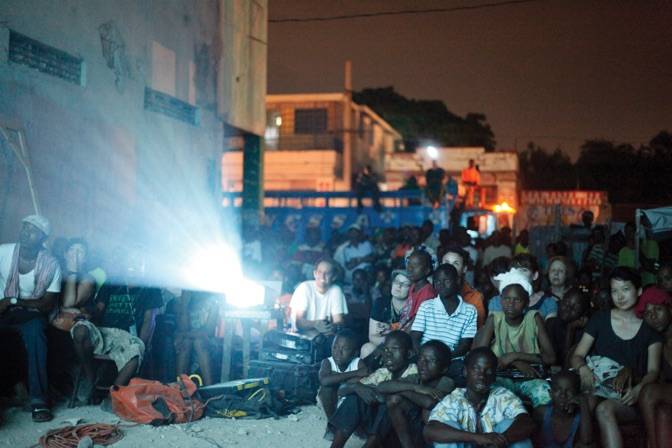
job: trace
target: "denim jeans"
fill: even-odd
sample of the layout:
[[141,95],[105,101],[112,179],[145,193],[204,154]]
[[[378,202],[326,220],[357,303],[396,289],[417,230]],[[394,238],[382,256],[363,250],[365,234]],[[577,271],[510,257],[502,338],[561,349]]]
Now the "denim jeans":
[[20,324],[4,324],[0,321],[0,327],[9,329],[13,329],[19,332],[23,340],[26,352],[28,365],[28,387],[32,405],[46,405],[48,401],[47,358],[47,346],[46,329],[47,321],[45,317],[40,316],[32,319]]

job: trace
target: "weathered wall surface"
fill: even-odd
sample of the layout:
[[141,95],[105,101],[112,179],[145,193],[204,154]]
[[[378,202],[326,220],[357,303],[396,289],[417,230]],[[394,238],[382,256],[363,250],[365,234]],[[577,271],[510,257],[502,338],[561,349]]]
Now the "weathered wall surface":
[[[186,205],[207,208],[219,186],[218,174],[222,140],[222,123],[217,114],[216,73],[219,40],[217,0],[142,0],[72,0],[55,2],[50,0],[3,0],[0,5],[0,125],[22,130],[31,161],[35,187],[43,213],[51,220],[55,235],[68,236],[80,235],[92,239],[145,231],[151,234],[157,221],[164,222]],[[15,241],[21,216],[33,212],[24,169],[5,143],[0,148],[0,242]],[[83,80],[79,85],[12,61],[9,55],[9,29],[84,60]],[[189,123],[145,108],[146,87],[180,100],[180,105],[196,113],[197,123]]]

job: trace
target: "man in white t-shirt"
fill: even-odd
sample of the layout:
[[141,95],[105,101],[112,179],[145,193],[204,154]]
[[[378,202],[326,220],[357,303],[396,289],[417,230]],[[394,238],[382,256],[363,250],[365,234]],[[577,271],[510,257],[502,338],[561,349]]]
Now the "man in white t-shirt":
[[329,334],[334,332],[333,325],[343,325],[345,316],[348,312],[346,301],[340,286],[332,284],[333,278],[333,262],[329,260],[321,260],[316,263],[313,273],[315,280],[302,282],[293,293],[290,303],[293,329],[310,334]]
[[483,267],[487,267],[495,258],[501,257],[512,258],[512,253],[510,244],[507,244],[506,237],[501,231],[496,231],[492,237],[492,244],[486,248],[483,254],[482,261]]
[[373,247],[366,238],[359,225],[354,224],[349,227],[347,235],[349,240],[337,248],[334,254],[334,260],[343,268],[345,276],[345,283],[352,284],[352,275],[356,269],[368,269],[375,258]]
[[48,404],[48,388],[46,362],[47,358],[46,323],[48,315],[56,302],[61,288],[61,275],[58,263],[43,246],[50,233],[50,225],[47,219],[38,215],[32,215],[23,219],[18,244],[0,244],[0,304],[0,328],[20,332],[26,349],[28,364],[28,381],[33,421],[44,422],[53,419]]

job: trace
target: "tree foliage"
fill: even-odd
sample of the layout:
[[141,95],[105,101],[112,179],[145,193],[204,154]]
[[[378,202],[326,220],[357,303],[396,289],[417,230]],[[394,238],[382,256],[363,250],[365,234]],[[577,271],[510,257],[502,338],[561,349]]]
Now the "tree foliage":
[[548,189],[561,190],[574,189],[576,186],[576,175],[574,167],[568,155],[558,149],[552,152],[550,152],[530,142],[525,150],[519,156],[520,171],[523,184],[526,189]]
[[444,102],[437,100],[417,100],[407,98],[395,91],[392,86],[382,88],[368,88],[353,94],[353,98],[355,102],[369,106],[402,134],[407,150],[412,151],[419,145],[430,141],[442,146],[481,146],[490,151],[495,149],[495,137],[485,115],[481,113],[469,113],[465,117],[461,117],[449,111]]
[[588,140],[582,145],[579,157],[575,163],[571,163],[569,157],[559,149],[549,152],[531,142],[520,155],[520,170],[524,189],[569,189],[606,190],[609,194],[610,201],[616,203],[639,202],[668,202],[672,200],[672,189],[670,185],[672,178],[672,135],[667,131],[661,131],[646,144],[638,147],[625,143],[617,143],[605,140]]

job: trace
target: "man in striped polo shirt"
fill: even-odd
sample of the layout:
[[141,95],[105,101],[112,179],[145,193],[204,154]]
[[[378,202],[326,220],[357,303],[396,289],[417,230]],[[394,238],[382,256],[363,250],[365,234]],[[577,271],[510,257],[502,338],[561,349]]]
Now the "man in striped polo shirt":
[[420,345],[430,340],[439,340],[449,346],[452,352],[452,360],[448,374],[456,383],[457,387],[463,387],[464,382],[463,365],[463,358],[469,350],[477,330],[477,312],[475,307],[465,302],[458,294],[459,286],[458,273],[454,266],[447,264],[441,264],[433,274],[433,281],[434,287],[438,294],[436,298],[425,301],[420,307],[410,332],[417,351]]

